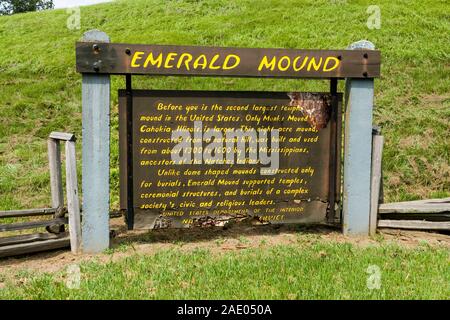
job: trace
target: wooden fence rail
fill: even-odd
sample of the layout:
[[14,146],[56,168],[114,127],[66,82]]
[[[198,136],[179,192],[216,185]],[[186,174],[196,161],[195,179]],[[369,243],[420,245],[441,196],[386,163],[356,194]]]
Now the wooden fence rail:
[[42,208],[40,209],[30,209],[20,210],[4,211],[0,211],[0,218],[12,218],[27,217],[38,216],[53,215],[57,212],[57,208]]

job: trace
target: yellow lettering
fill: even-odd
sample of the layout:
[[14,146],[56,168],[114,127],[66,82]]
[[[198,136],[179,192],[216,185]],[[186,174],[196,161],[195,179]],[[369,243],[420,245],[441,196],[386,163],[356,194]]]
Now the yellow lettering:
[[[236,55],[230,54],[225,59],[223,66],[223,70],[227,70],[232,69],[238,66],[240,62],[240,57]],[[229,62],[232,57],[233,59],[234,57],[235,61],[234,65],[228,65]]]
[[214,66],[214,64],[217,60],[219,58],[219,54],[216,54],[212,59],[209,65],[209,69],[214,70],[220,69],[220,66]]
[[131,67],[136,68],[136,67],[140,67],[140,64],[136,64],[136,61],[141,59],[141,58],[144,53],[144,52],[137,51],[134,55],[131,62]]
[[264,56],[262,59],[258,68],[258,71],[261,71],[263,68],[264,67],[267,69],[269,69],[269,67],[271,71],[273,71],[275,66],[276,60],[274,56],[270,62],[269,63],[267,56]]
[[177,68],[179,69],[183,63],[184,58],[185,59],[184,63],[187,70],[190,70],[189,63],[190,62],[191,62],[193,58],[191,54],[187,53],[182,53],[184,54],[181,54],[177,64]]
[[293,67],[294,71],[298,71],[302,70],[305,66],[307,61],[308,61],[308,56],[304,56],[306,57],[304,58],[302,63],[300,67],[296,67],[297,65],[297,61],[301,59],[301,56],[299,56],[295,58],[293,62]]
[[196,69],[197,69],[200,65],[202,69],[205,69],[207,66],[207,60],[205,55],[203,54],[202,54],[194,61],[193,68]]
[[152,52],[151,51],[148,55],[144,64],[144,68],[148,68],[147,67],[149,63],[154,66],[157,65],[157,69],[158,67],[159,69],[162,63],[162,53],[160,53],[156,59],[154,57]]
[[322,62],[322,56],[319,60],[318,64],[317,65],[316,61],[314,57],[312,57],[308,65],[307,71],[310,71],[312,66],[316,72],[317,71],[318,71]]
[[164,67],[167,68],[173,68],[173,65],[168,64],[175,59],[173,58],[178,55],[176,54],[178,53],[168,53],[165,61]]
[[[333,70],[337,68],[339,66],[340,62],[338,58],[334,57],[327,57],[324,64],[323,70],[324,72],[328,72]],[[335,62],[334,66],[330,67],[327,67],[329,62],[329,61],[333,60]]]
[[[290,58],[286,56],[282,56],[284,57],[281,57],[278,63],[278,69],[281,71],[285,71],[289,68],[290,64]],[[287,61],[287,63],[283,68],[283,61]]]

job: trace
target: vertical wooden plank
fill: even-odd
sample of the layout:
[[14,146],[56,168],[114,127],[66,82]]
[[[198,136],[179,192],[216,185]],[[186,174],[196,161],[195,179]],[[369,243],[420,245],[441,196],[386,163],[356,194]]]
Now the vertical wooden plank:
[[370,222],[370,235],[376,235],[379,202],[381,179],[382,157],[382,153],[383,147],[384,137],[380,135],[373,135],[372,144],[372,161],[371,194],[371,199]]
[[[344,147],[344,172],[343,195],[343,233],[349,235],[368,235],[370,222],[370,201],[371,169],[372,125],[372,118],[374,87],[374,83],[373,79],[347,79],[346,84],[345,138]],[[351,45],[349,49],[374,49],[374,45],[367,41],[360,41]]]
[[69,229],[71,249],[72,253],[77,253],[80,251],[81,243],[81,228],[80,209],[78,192],[78,188],[76,164],[76,160],[75,141],[66,141],[65,151],[66,155],[66,186],[67,200],[69,224]]
[[[110,75],[82,74],[82,134],[83,138],[82,145],[82,176],[83,210],[82,233],[83,251],[87,253],[97,253],[101,252],[109,247],[109,175],[110,153]],[[85,33],[82,41],[93,43],[93,51],[96,43],[109,42],[109,37],[104,33],[97,30],[93,30]]]
[[48,146],[48,155],[50,175],[50,180],[52,203],[52,207],[55,208],[63,207],[64,205],[63,188],[62,184],[61,163],[60,144],[59,140],[49,138],[47,142]]

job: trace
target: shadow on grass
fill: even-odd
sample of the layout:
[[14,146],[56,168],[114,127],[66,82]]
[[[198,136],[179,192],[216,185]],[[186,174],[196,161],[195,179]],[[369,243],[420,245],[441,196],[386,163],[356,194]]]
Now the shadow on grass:
[[236,238],[248,236],[268,235],[289,234],[299,234],[303,233],[313,235],[322,235],[340,231],[340,226],[318,224],[314,225],[309,224],[263,225],[254,225],[248,220],[232,223],[224,227],[201,227],[181,229],[161,229],[142,231],[133,230],[128,232],[124,226],[120,228],[115,236],[111,241],[111,248],[115,248],[123,244],[144,243],[192,243],[204,241],[213,241],[226,238]]
[[[116,249],[121,247],[128,248],[129,245],[137,244],[180,243],[192,243],[208,241],[214,241],[222,239],[238,239],[248,236],[290,234],[307,234],[313,236],[318,236],[335,232],[340,232],[340,227],[331,225],[292,224],[280,225],[253,225],[250,220],[246,220],[230,223],[224,227],[200,227],[181,229],[132,230],[128,231],[121,218],[112,219],[111,232],[111,236],[110,249]],[[56,259],[69,260],[77,260],[75,256],[68,256],[70,249],[57,249],[43,252],[39,252],[11,257],[0,258],[0,266],[11,266],[25,261],[45,264],[46,260],[53,261]]]

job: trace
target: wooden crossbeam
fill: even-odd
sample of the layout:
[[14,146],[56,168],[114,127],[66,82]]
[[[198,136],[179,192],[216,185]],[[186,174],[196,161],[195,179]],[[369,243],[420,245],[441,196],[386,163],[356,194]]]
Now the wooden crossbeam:
[[412,201],[380,204],[379,208],[379,214],[388,213],[439,213],[450,212],[450,198],[444,198],[442,199],[435,199]]
[[65,218],[54,218],[56,219],[48,220],[41,220],[25,222],[17,223],[4,224],[0,224],[0,232],[21,230],[39,228],[43,227],[47,227],[57,225],[67,224],[69,219]]
[[32,242],[35,241],[41,241],[64,238],[69,236],[69,232],[66,232],[58,234],[46,233],[40,233],[20,235],[16,236],[4,237],[0,237],[0,247],[19,244]]
[[55,208],[40,208],[38,209],[32,209],[18,210],[4,211],[0,211],[0,218],[9,218],[24,217],[39,216],[52,215],[56,213],[57,209]]
[[450,230],[450,222],[434,222],[418,220],[378,220],[378,228],[390,228],[407,229],[430,230]]
[[52,239],[27,243],[23,243],[0,247],[0,258],[16,255],[26,254],[36,252],[43,251],[52,250],[69,247],[70,243],[69,237],[65,237],[60,239]]

